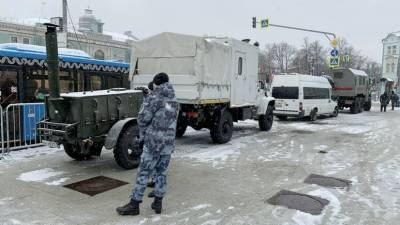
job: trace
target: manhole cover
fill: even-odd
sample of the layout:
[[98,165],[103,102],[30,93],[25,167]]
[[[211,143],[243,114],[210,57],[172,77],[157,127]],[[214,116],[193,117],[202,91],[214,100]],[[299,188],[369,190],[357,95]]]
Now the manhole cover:
[[81,181],[66,185],[63,186],[65,187],[74,190],[87,195],[92,196],[111,190],[127,184],[129,183],[122,181],[107,177],[103,176],[98,176],[93,178],[92,178]]
[[303,134],[313,134],[314,132],[313,131],[305,130],[293,130],[292,133]]
[[310,174],[304,181],[304,183],[310,184],[314,184],[325,187],[332,187],[345,188],[350,186],[351,185],[351,181],[337,178],[332,177],[328,177],[315,174]]
[[312,214],[313,215],[317,215],[321,214],[325,206],[329,204],[328,200],[318,197],[290,191],[282,190],[266,201],[272,205],[279,205],[288,207],[290,209],[294,209],[299,210],[303,212]]

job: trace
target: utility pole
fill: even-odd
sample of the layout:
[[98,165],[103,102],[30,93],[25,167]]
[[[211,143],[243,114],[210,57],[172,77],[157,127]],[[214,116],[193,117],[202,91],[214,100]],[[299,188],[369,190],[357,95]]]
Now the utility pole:
[[62,16],[63,20],[62,29],[63,32],[68,32],[68,12],[67,8],[68,10],[67,0],[62,0],[63,15]]

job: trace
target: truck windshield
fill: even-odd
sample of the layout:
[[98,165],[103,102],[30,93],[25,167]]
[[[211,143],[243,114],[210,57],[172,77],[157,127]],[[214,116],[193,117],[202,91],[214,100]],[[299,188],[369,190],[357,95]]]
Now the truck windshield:
[[297,87],[273,87],[272,94],[273,97],[279,99],[298,99],[299,93],[299,88]]

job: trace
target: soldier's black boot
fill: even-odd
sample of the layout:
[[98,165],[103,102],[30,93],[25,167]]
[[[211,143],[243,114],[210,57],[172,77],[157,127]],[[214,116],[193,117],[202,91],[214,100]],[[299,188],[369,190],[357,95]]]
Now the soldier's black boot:
[[156,197],[155,196],[154,201],[151,205],[151,207],[155,212],[157,214],[161,214],[162,208],[162,198]]
[[115,210],[117,211],[119,215],[139,215],[140,212],[139,205],[141,202],[139,201],[131,200],[129,203],[121,207],[119,207]]

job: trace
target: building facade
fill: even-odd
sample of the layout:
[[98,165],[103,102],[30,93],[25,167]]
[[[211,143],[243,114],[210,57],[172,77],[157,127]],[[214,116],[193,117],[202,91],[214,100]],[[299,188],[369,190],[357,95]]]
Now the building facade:
[[399,79],[400,71],[399,65],[400,47],[400,32],[394,32],[387,35],[382,41],[383,45],[382,60],[382,77],[385,90],[394,90],[399,91],[399,83],[400,77]]
[[[74,30],[72,26],[69,26],[66,38],[66,47],[69,48],[83,50],[95,59],[100,59],[113,60],[125,62],[130,62],[131,46],[130,42],[138,40],[133,36],[131,32],[126,32],[122,34],[105,31],[103,29],[104,23],[95,17],[92,10],[86,9],[84,15],[79,18],[79,26]],[[0,18],[0,43],[19,43],[45,46],[45,36],[44,36],[46,29],[42,24],[51,21],[48,19],[9,19]]]

